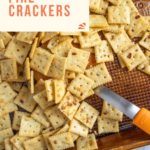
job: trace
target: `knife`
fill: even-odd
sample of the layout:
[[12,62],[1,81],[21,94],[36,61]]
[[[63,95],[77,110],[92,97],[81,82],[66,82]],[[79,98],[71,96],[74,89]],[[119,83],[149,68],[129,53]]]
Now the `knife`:
[[133,124],[135,125],[144,131],[148,134],[150,135],[150,111],[144,108],[140,108],[132,103],[130,102],[126,99],[117,94],[108,88],[103,86],[95,89],[95,94],[99,97],[106,101],[113,106],[122,112],[128,117],[133,120]]

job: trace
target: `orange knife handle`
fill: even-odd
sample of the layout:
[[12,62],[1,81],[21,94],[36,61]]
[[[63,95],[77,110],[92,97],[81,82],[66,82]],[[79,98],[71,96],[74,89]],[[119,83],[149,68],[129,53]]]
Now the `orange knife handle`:
[[133,124],[135,125],[150,135],[150,111],[144,108],[142,108],[137,114],[133,120]]

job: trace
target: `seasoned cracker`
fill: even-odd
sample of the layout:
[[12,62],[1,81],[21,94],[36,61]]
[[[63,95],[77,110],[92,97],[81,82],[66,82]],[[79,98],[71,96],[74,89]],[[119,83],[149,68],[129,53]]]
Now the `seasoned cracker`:
[[11,113],[18,110],[17,106],[12,102],[10,102],[7,104],[0,103],[0,117],[6,114]]
[[50,66],[52,62],[54,56],[44,49],[39,47],[40,48],[37,48],[35,52],[32,60],[31,61],[31,68],[45,75],[47,74]]
[[23,116],[21,120],[21,122],[19,132],[19,136],[32,137],[38,136],[40,134],[41,128],[41,124],[36,121],[30,117],[24,116]]
[[62,80],[54,80],[54,90],[55,104],[56,104],[60,103],[64,96],[66,92],[67,85],[66,81]]
[[0,38],[0,50],[4,49],[5,47],[5,45],[3,39]]
[[94,81],[93,89],[94,88],[95,88],[99,86],[107,83],[112,81],[111,75],[109,73],[105,64],[104,63],[100,63],[102,64],[99,64],[93,67],[86,70],[85,73],[90,79]]
[[119,132],[119,123],[120,122],[116,121],[110,119],[102,118],[100,115],[98,118],[98,132],[99,134],[108,133],[112,133]]
[[29,116],[29,113],[18,111],[16,111],[15,110],[13,119],[12,124],[12,129],[17,130],[15,131],[19,130],[22,117],[25,116]]
[[45,86],[47,98],[48,101],[53,101],[54,99],[54,81],[50,79],[51,80],[45,80]]
[[24,86],[23,86],[20,91],[16,98],[15,97],[14,103],[18,105],[20,107],[24,109],[29,112],[32,112],[36,105],[35,101],[34,101],[33,97],[30,93],[28,88]]
[[72,81],[68,87],[68,91],[69,91],[73,94],[77,96],[77,97],[81,99],[85,98],[90,89],[93,87],[93,81],[89,78],[82,74],[78,74],[76,78],[73,80]]
[[9,138],[7,138],[7,140],[6,138],[4,142],[5,148],[5,150],[13,150],[13,145],[11,143]]
[[90,128],[90,130],[93,126],[98,116],[99,112],[93,107],[87,103],[86,102],[82,102],[78,110],[75,115],[75,119],[76,119],[82,123],[86,126]]
[[89,5],[90,9],[90,11],[97,14],[105,14],[108,6],[108,1],[102,0],[90,0],[90,5],[89,3],[90,7]]
[[56,46],[53,48],[51,48],[51,52],[57,56],[66,57],[67,57],[68,53],[70,50],[72,46],[71,41],[72,43],[72,38],[68,38],[70,39],[67,39],[61,42]]
[[39,92],[44,90],[45,88],[45,83],[43,79],[40,79],[40,81],[39,79],[35,85],[34,90],[35,88],[35,94],[39,93]]
[[108,8],[108,20],[109,24],[130,24],[130,10],[128,6],[111,6],[109,7]]
[[102,118],[113,119],[111,120],[122,121],[123,119],[123,113],[121,112],[117,109],[112,106],[106,102],[104,100],[103,104],[101,116]]
[[69,148],[74,147],[74,145],[72,137],[70,132],[65,132],[67,133],[57,134],[59,135],[54,135],[49,138],[49,142],[51,143],[53,149],[56,150],[66,149]]
[[19,32],[16,37],[17,40],[30,44],[32,44],[32,43],[38,32]]
[[139,65],[143,62],[146,61],[146,58],[143,52],[140,47],[136,44],[136,45],[133,46],[126,51],[124,52],[120,55],[126,65],[129,70],[130,71],[137,67]]
[[17,40],[13,38],[9,43],[6,49],[5,56],[6,57],[10,58],[14,58],[18,63],[22,65],[24,62],[30,50],[31,46],[31,45],[28,44],[23,42],[17,41]]
[[46,150],[47,149],[43,138],[42,136],[37,136],[37,137],[30,139],[24,142],[24,144],[25,150],[30,150],[28,149],[33,150]]
[[108,26],[108,24],[106,18],[102,15],[90,15],[90,16],[89,20],[90,18],[89,24],[91,28],[103,28]]
[[47,117],[54,129],[56,129],[64,125],[66,121],[66,117],[62,114],[64,113],[61,113],[59,109],[58,110],[57,106],[52,106],[54,107],[50,107],[45,110],[45,113]]
[[45,115],[43,110],[38,106],[37,106],[35,110],[32,112],[31,117],[35,120],[41,124],[45,127],[46,127],[46,128],[50,126],[50,122],[49,124],[47,117]]
[[2,39],[5,45],[5,46],[9,43],[12,38],[11,34],[10,34],[7,32],[0,32],[0,39]]
[[10,140],[13,145],[14,146],[18,149],[20,150],[24,150],[23,142],[24,142],[29,139],[28,137],[24,137],[20,136],[17,134],[10,139]]
[[108,0],[109,2],[115,5],[119,5],[120,4],[122,0]]
[[109,24],[109,26],[103,29],[105,31],[115,33],[120,33],[124,31],[124,25],[122,25],[116,24],[118,25],[114,24]]
[[61,112],[69,119],[72,120],[80,104],[78,99],[70,93],[68,92],[67,92],[63,99],[60,103],[58,107]]
[[98,34],[99,33],[95,33],[93,34],[81,36],[79,36],[79,40],[81,48],[88,48],[96,46],[101,44],[101,40]]
[[76,72],[83,73],[87,66],[89,60],[90,54],[90,52],[84,51],[80,49],[74,48],[72,48],[69,53],[68,55],[66,69],[72,71]]
[[7,82],[3,82],[1,83],[0,84],[0,103],[7,103],[12,100],[17,96],[17,94],[11,87]]
[[1,60],[0,62],[1,76],[2,80],[8,81],[12,81],[17,79],[18,78],[17,69],[17,64],[15,59],[4,59],[6,60]]
[[80,149],[85,150],[89,149],[87,150],[93,150],[98,149],[98,144],[97,146],[96,138],[94,134],[89,134],[88,137],[79,137],[77,141],[77,150],[82,150]]
[[73,119],[70,124],[70,126],[69,131],[78,135],[79,135],[83,137],[87,137],[89,131],[88,127],[87,127],[78,121],[79,120]]
[[138,37],[142,37],[148,28],[149,26],[145,18],[142,16],[137,12],[133,12],[132,14],[131,12],[131,22],[129,26],[127,27],[127,31],[129,35],[131,38]]
[[29,89],[31,94],[34,94],[34,71],[31,71],[30,74],[30,80],[28,82],[28,89]]
[[76,77],[76,73],[72,71],[66,70],[65,74],[65,78],[70,79],[74,79]]
[[125,31],[121,33],[116,33],[118,34],[109,32],[108,33],[104,33],[104,35],[110,44],[113,49],[115,53],[118,53],[126,50],[133,45],[133,44],[128,36]]
[[13,136],[14,134],[11,128],[7,128],[9,129],[5,129],[1,131],[0,132],[0,143],[3,143],[7,137],[8,138],[9,138]]
[[43,110],[50,106],[51,106],[55,103],[52,101],[48,101],[47,99],[46,90],[44,90],[40,92],[33,96],[33,98],[35,101]]
[[114,59],[111,47],[110,46],[106,40],[102,40],[101,45],[100,46],[96,46],[95,49],[95,54],[96,62],[99,63],[105,62],[114,61]]
[[0,117],[0,131],[11,127],[11,122],[9,114],[6,114]]
[[63,79],[65,74],[66,65],[67,59],[63,57],[55,56],[54,57],[54,58],[47,74],[47,76],[58,79]]
[[150,32],[146,32],[143,37],[140,41],[139,44],[143,47],[150,51]]
[[24,66],[24,70],[25,78],[26,80],[30,80],[31,76],[30,66],[30,62],[29,58],[26,58]]
[[29,54],[29,58],[32,59],[34,55],[36,49],[38,45],[39,38],[35,38],[31,48],[31,50]]

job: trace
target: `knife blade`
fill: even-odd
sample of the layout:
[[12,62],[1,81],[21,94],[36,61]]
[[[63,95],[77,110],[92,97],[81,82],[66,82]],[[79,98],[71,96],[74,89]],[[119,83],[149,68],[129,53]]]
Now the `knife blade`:
[[131,119],[133,119],[138,112],[139,112],[140,108],[132,103],[130,102],[126,99],[117,94],[108,88],[103,86],[102,87],[98,87],[95,91],[95,94],[100,97],[104,100],[106,101],[113,106],[122,112]]

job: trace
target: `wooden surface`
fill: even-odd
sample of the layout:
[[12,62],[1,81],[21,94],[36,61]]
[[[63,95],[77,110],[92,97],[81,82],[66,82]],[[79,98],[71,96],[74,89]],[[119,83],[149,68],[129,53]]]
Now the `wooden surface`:
[[125,131],[120,132],[122,133],[115,134],[105,137],[99,139],[98,142],[99,150],[128,150],[139,147],[143,146],[148,145],[150,144],[150,136],[145,133],[142,131],[138,129],[134,128],[135,129],[129,129]]

